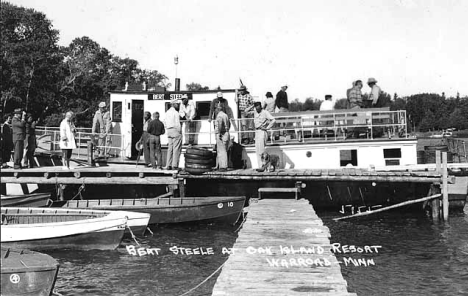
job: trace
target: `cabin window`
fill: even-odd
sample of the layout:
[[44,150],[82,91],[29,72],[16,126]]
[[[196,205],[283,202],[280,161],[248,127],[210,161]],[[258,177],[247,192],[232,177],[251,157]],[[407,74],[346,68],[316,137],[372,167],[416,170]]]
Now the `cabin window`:
[[115,122],[122,122],[122,102],[113,102],[112,105],[112,121]]
[[196,107],[197,117],[199,116],[201,120],[205,119],[208,119],[209,113],[210,111],[211,101],[201,101],[196,103]]
[[386,166],[399,165],[400,165],[401,151],[401,149],[399,148],[391,148],[389,149],[383,149],[383,152]]
[[340,150],[340,166],[343,167],[349,164],[356,166],[358,165],[357,156],[357,150],[355,149],[351,149],[353,150]]

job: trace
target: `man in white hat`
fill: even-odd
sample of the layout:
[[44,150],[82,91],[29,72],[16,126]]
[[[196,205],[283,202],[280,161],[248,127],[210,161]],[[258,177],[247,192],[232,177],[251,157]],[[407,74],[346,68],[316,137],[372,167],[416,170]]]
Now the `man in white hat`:
[[196,108],[193,100],[189,100],[187,93],[182,96],[182,101],[180,105],[180,109],[179,111],[180,117],[184,122],[185,137],[184,144],[192,145],[195,144],[196,133],[196,123],[194,119],[196,115]]
[[371,91],[369,95],[369,100],[373,101],[372,102],[372,106],[376,106],[378,102],[379,97],[381,93],[381,88],[376,84],[377,82],[378,81],[374,78],[369,78],[367,83],[368,85],[371,89]]
[[106,106],[105,102],[100,102],[98,106],[98,110],[96,111],[93,119],[92,130],[92,134],[95,139],[97,133],[98,140],[98,144],[99,156],[102,157],[105,155],[104,146],[105,148],[106,138],[106,124],[104,120],[104,114],[106,110]]
[[230,110],[228,102],[223,96],[223,93],[221,92],[217,92],[217,95],[215,99],[211,102],[209,114],[208,119],[209,122],[216,119],[217,115],[217,109],[218,105],[220,105],[224,107],[226,111],[226,112],[231,119],[230,114],[229,110]]
[[[275,118],[266,110],[262,109],[262,103],[260,99],[256,99],[253,106],[249,107],[245,112],[253,113],[254,118],[255,134],[255,142],[256,152],[257,156],[258,168],[262,168],[262,163],[261,156],[265,151],[266,142],[268,137],[267,131],[273,127],[275,123]],[[255,107],[255,111],[251,110]]]
[[169,170],[174,169],[178,170],[180,156],[182,148],[182,139],[180,117],[179,111],[180,107],[180,101],[176,99],[171,100],[171,108],[166,112],[165,119],[165,125],[168,138],[168,149],[167,154],[166,169]]

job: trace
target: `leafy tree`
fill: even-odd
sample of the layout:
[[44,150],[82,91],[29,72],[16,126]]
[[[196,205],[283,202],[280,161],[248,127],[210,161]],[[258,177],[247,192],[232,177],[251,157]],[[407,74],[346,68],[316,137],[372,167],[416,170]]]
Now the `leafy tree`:
[[51,23],[44,14],[31,9],[16,6],[6,2],[2,2],[0,11],[2,23],[1,30],[2,45],[1,49],[1,99],[4,112],[10,112],[17,107],[23,107],[37,116],[41,115],[44,107],[55,100],[60,76],[61,55],[57,44],[58,38],[58,31],[54,30]]
[[209,87],[207,86],[202,86],[202,85],[198,83],[193,82],[189,84],[186,84],[186,89],[189,91],[200,91],[209,90]]
[[345,98],[341,99],[340,99],[335,102],[334,109],[347,109],[348,107],[348,100]]

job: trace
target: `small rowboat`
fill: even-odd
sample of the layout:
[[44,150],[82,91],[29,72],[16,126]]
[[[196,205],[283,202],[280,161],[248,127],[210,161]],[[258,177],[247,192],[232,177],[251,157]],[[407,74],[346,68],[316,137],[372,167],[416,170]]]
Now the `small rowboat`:
[[40,207],[47,206],[51,196],[51,193],[31,193],[33,194],[15,195],[1,195],[0,204],[3,207]]
[[116,211],[84,210],[49,208],[35,208],[1,207],[1,243],[3,247],[25,248],[36,250],[63,249],[79,249],[83,250],[96,249],[114,249],[118,247],[123,237],[125,229],[129,227],[134,227],[136,231],[145,231],[150,215],[143,213]]
[[244,195],[223,197],[194,197],[172,198],[126,199],[111,199],[89,200],[72,200],[64,202],[54,202],[53,206],[60,206],[68,208],[77,209],[121,210],[142,212],[151,214],[149,224],[163,224],[193,222],[209,222],[229,224],[235,224],[238,220],[243,210],[245,199]]
[[58,272],[59,264],[55,259],[48,255],[27,250],[17,250],[2,247],[1,252],[1,291],[2,295],[41,296],[46,296],[51,295],[54,287]]

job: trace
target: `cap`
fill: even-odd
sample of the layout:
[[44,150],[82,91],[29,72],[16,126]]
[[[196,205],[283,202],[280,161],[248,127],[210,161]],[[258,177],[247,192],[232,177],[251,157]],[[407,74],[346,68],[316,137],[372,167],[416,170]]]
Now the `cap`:
[[367,83],[369,84],[370,83],[377,83],[377,80],[374,78],[369,78]]
[[223,97],[223,93],[222,92],[218,92],[217,94],[217,98],[222,98]]
[[332,98],[332,95],[328,94],[326,96],[325,94],[325,99]]
[[282,87],[286,87],[287,89],[288,85],[287,84],[283,84]]
[[241,85],[239,89],[240,90],[247,90],[247,87],[245,85]]
[[176,99],[172,99],[174,100],[171,100],[171,104],[180,104],[180,100]]
[[186,99],[187,98],[188,100],[188,95],[187,94],[183,94],[181,98],[184,99]]
[[260,104],[261,105],[262,104],[262,100],[258,97],[254,97],[254,105],[256,105]]
[[16,110],[15,108],[13,113],[16,114],[21,114],[23,110],[21,108],[17,108]]
[[105,108],[106,107],[106,103],[104,102],[100,102],[98,106],[100,107],[98,108]]

